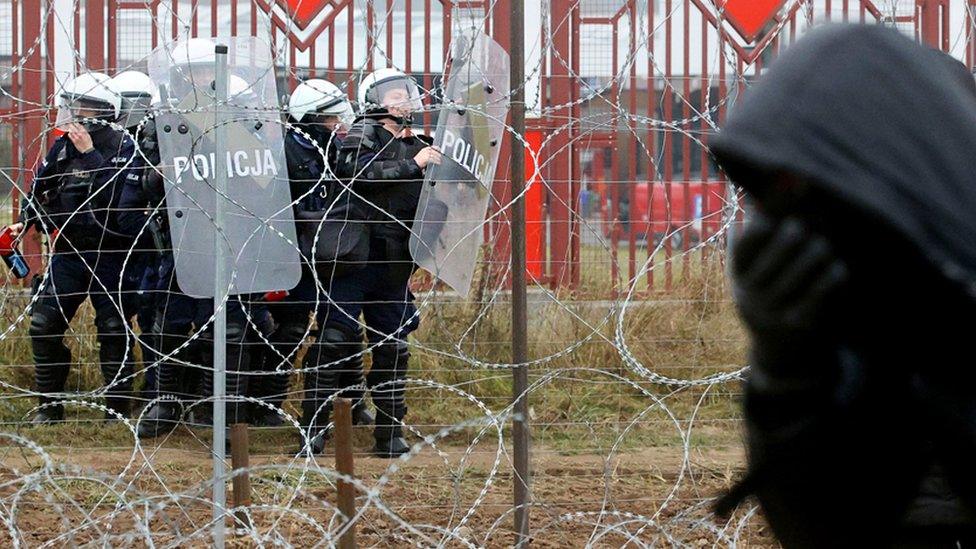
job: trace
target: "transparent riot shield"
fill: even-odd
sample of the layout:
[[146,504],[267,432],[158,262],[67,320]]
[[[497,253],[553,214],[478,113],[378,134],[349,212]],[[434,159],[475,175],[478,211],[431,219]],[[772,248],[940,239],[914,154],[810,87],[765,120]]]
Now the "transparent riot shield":
[[483,236],[483,225],[493,182],[507,115],[509,88],[509,56],[501,46],[483,33],[475,32],[454,38],[453,61],[445,90],[434,141],[443,153],[442,163],[428,168],[410,240],[410,252],[415,262],[464,296],[468,295]]
[[[284,149],[271,47],[255,37],[197,40],[167,44],[153,52],[149,62],[149,74],[160,90],[159,102],[154,106],[162,170],[166,183],[166,204],[178,285],[183,292],[194,297],[214,297],[214,242],[217,237],[225,242],[233,294],[255,293],[292,288],[299,282],[301,272]],[[229,69],[227,104],[215,105],[213,45],[217,42],[228,46]],[[218,228],[214,221],[217,202],[214,179],[221,169],[227,176],[227,193],[222,198],[226,225]],[[215,129],[218,119],[227,129],[226,150],[215,150]]]

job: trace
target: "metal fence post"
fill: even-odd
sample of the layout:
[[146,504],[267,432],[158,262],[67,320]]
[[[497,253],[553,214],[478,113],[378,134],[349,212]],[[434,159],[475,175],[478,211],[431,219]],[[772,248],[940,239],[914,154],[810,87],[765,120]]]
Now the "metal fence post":
[[[513,423],[515,531],[517,547],[526,547],[529,542],[530,468],[529,452],[528,373],[526,364],[528,360],[526,267],[526,216],[524,194],[525,162],[524,145],[514,141],[511,150],[511,197],[517,197],[513,205],[511,220],[512,306],[513,390],[515,417]],[[524,57],[524,0],[511,0],[510,80],[515,88],[511,98],[511,126],[516,136],[525,136]]]
[[[225,213],[223,197],[227,190],[227,172],[223,169],[215,169],[214,179],[215,189],[215,219],[214,256],[216,264],[214,279],[214,294],[213,381],[214,391],[212,409],[213,433],[212,443],[213,461],[213,543],[216,548],[224,548],[224,517],[226,509],[225,477],[226,429],[225,403],[226,361],[226,297],[229,293],[226,287],[226,255],[222,237]],[[226,107],[228,92],[228,49],[226,45],[217,45],[215,49],[216,56],[215,79],[216,96],[214,104],[215,114],[215,150],[219,159],[227,146],[226,127],[223,123],[221,109]]]

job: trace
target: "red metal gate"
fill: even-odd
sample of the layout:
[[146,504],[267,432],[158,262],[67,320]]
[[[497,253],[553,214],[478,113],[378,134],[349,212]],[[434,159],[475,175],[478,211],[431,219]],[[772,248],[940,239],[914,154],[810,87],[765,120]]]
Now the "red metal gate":
[[[640,289],[670,288],[676,270],[687,274],[689,265],[708,256],[709,243],[730,219],[726,206],[728,189],[722,175],[711,166],[707,151],[708,137],[724,117],[726,109],[775,56],[812,25],[832,21],[889,24],[940,50],[950,51],[950,7],[960,8],[965,36],[965,62],[972,67],[976,54],[973,44],[973,1],[923,0],[877,3],[870,0],[832,0],[784,1],[751,39],[717,8],[728,0],[593,0],[581,3],[568,0],[552,0],[551,41],[556,52],[546,73],[548,78],[547,115],[540,122],[553,137],[548,172],[550,240],[546,277],[552,286],[595,287],[599,277],[608,277],[612,294],[631,281]],[[652,258],[655,242],[661,242],[661,249]],[[606,48],[594,47],[603,40],[612,44]],[[759,3],[737,2],[748,8]]]
[[[530,200],[538,244],[529,250],[533,273],[551,287],[586,288],[593,279],[610,278],[615,289],[636,278],[647,261],[661,264],[646,275],[645,288],[669,287],[677,265],[685,272],[702,242],[709,242],[725,222],[726,185],[708,163],[707,139],[733,99],[777,52],[795,40],[805,28],[822,20],[862,21],[893,25],[943,50],[950,50],[950,14],[952,6],[963,7],[965,60],[971,67],[976,56],[973,10],[976,0],[901,0],[878,5],[870,0],[788,0],[751,43],[743,38],[709,0],[549,0],[549,18],[541,35],[541,109],[529,127],[539,139],[543,192]],[[416,76],[426,88],[434,87],[443,66],[452,30],[461,25],[482,25],[503,44],[508,44],[508,1],[376,0],[364,3],[347,0],[47,0],[0,0],[0,37],[9,47],[9,64],[5,64],[0,116],[10,130],[11,158],[9,174],[15,185],[11,207],[16,215],[16,190],[29,188],[32,169],[48,142],[56,56],[73,55],[75,66],[110,71],[135,65],[160,43],[181,34],[192,36],[249,35],[267,27],[279,57],[283,82],[289,90],[303,77],[320,76],[355,86],[357,69],[394,65]],[[508,229],[504,210],[488,229],[494,272],[504,273],[508,262]],[[510,201],[503,160],[495,188],[496,208]],[[57,47],[55,34],[69,28],[75,39],[73,48]],[[35,264],[40,260],[36,238],[24,250]],[[655,240],[664,240],[659,256],[647,258]],[[53,11],[54,4],[70,7],[68,14]]]

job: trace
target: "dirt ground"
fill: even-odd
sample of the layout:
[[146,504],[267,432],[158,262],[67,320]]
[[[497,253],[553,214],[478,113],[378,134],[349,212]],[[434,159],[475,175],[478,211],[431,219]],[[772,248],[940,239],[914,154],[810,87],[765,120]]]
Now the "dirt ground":
[[[12,534],[27,546],[88,544],[141,547],[149,545],[147,537],[157,546],[209,546],[209,493],[210,457],[203,451],[146,446],[134,453],[132,449],[55,451],[48,456],[49,464],[32,451],[10,444],[0,449],[0,513],[6,524],[0,535],[0,545],[9,546]],[[733,447],[691,451],[686,458],[681,447],[660,447],[606,456],[568,455],[537,446],[533,448],[531,527],[534,547],[624,546],[725,546],[762,547],[775,545],[761,519],[744,508],[727,523],[709,515],[707,501],[721,492],[738,473],[744,456]],[[494,444],[482,443],[473,448],[452,446],[426,450],[403,462],[356,455],[356,474],[365,486],[356,501],[362,515],[355,521],[360,546],[474,546],[503,547],[512,545],[512,468],[508,455]],[[301,547],[330,544],[330,536],[340,531],[343,522],[335,510],[334,457],[327,454],[310,463],[290,455],[251,455],[249,474],[253,491],[249,511],[253,529],[228,532],[229,545],[244,547],[284,544]],[[356,447],[365,449],[364,440],[357,434]]]

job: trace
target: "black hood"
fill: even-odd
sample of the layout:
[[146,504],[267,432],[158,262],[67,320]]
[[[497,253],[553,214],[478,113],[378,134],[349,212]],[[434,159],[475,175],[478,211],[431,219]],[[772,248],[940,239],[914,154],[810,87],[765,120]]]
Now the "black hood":
[[864,219],[879,222],[911,244],[927,262],[948,279],[963,284],[970,295],[976,295],[976,89],[966,69],[942,53],[917,44],[893,30],[874,26],[832,25],[817,29],[789,49],[732,110],[727,123],[711,143],[711,150],[731,179],[746,190],[761,196],[772,179],[761,174],[792,173],[803,178],[820,193],[839,204],[851,205]]

